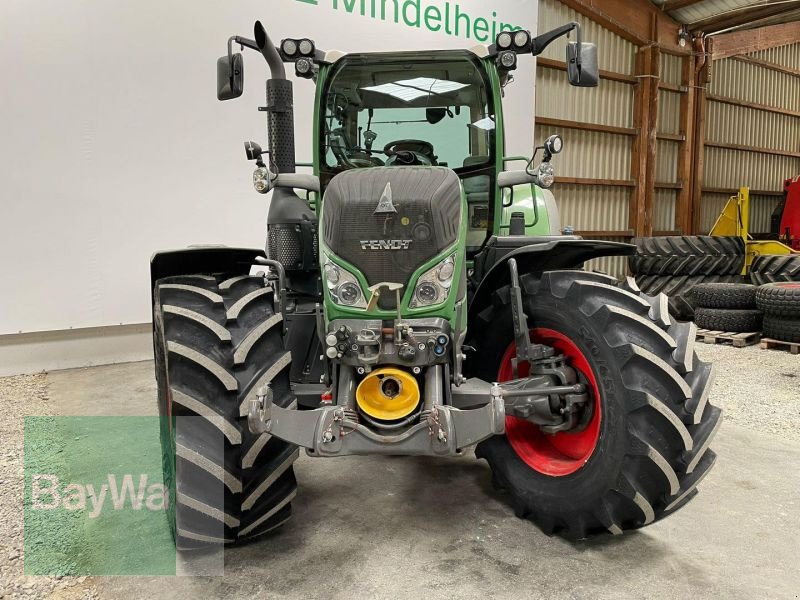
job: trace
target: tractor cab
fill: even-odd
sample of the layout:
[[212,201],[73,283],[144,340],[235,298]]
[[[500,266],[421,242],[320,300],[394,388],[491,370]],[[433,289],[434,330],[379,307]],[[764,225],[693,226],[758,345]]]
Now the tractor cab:
[[486,69],[479,58],[470,51],[438,51],[440,52],[348,55],[320,73],[320,106],[316,128],[319,139],[316,161],[323,193],[335,176],[349,170],[376,167],[445,167],[455,172],[463,187],[468,208],[467,250],[480,248],[486,239],[497,188],[498,155],[502,154],[504,140],[496,123],[502,119],[501,104],[495,99],[493,80],[498,74]]

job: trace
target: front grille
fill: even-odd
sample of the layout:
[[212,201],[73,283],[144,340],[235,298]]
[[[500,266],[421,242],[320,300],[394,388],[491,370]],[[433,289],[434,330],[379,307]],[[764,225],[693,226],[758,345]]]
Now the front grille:
[[[460,226],[461,212],[461,191],[459,179],[453,171],[445,168],[374,168],[349,171],[334,178],[326,191],[323,203],[323,222],[325,243],[338,256],[351,263],[362,272],[370,285],[383,282],[408,283],[411,275],[428,260],[456,242]],[[393,203],[397,213],[374,214],[388,182],[391,186]],[[408,249],[385,249],[380,242],[410,241]],[[380,307],[386,309],[395,308],[395,297],[387,294],[381,298]],[[361,245],[367,241],[366,249]]]
[[288,270],[309,270],[314,268],[318,265],[319,249],[319,239],[315,223],[309,221],[298,223],[280,223],[270,225],[268,229],[268,254],[270,259],[278,261]]
[[286,267],[294,267],[302,262],[303,258],[302,236],[299,226],[291,225],[274,225],[269,228],[269,255],[271,259],[277,261]]

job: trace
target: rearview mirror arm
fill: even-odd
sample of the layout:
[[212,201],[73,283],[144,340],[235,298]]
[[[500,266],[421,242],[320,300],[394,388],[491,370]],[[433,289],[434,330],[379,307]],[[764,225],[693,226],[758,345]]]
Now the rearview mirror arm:
[[[532,52],[533,56],[538,56],[552,43],[557,39],[565,35],[570,34],[573,30],[577,30],[577,36],[578,48],[580,49],[581,39],[581,28],[580,24],[576,22],[572,22],[536,37],[532,41]],[[580,56],[580,50],[577,59],[577,64],[581,65]]]
[[[228,57],[231,61],[233,52],[233,43],[238,44],[243,48],[247,48],[255,51],[264,56],[268,63],[272,72],[274,78],[285,79],[285,72],[280,77],[275,77],[275,56],[280,57],[276,48],[274,55],[270,51],[268,45],[262,48],[257,41],[237,35],[238,36],[231,36],[228,41]],[[278,69],[278,74],[281,75],[282,63],[281,64],[281,69]],[[266,38],[268,44],[269,38]]]
[[234,43],[239,44],[243,48],[245,47],[260,53],[261,52],[258,46],[255,41],[250,39],[239,36],[231,36],[228,41],[228,53],[229,59],[232,55],[232,47]]

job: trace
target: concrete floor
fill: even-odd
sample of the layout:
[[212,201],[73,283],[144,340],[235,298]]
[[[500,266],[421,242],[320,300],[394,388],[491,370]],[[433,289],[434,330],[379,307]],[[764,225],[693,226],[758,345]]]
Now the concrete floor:
[[[516,519],[503,497],[491,489],[487,464],[471,456],[460,459],[358,457],[322,460],[302,456],[295,467],[300,486],[292,520],[278,533],[246,547],[226,550],[224,577],[141,578],[93,578],[100,598],[185,597],[268,598],[405,598],[799,598],[800,578],[797,567],[800,554],[800,474],[800,441],[727,423],[723,426],[713,446],[719,456],[717,465],[701,486],[700,496],[674,516],[643,530],[619,537],[605,536],[577,544],[545,536],[531,523]],[[63,415],[146,415],[155,413],[155,389],[150,362],[57,372],[49,375],[50,403]],[[745,356],[739,350],[715,348],[715,360],[731,363],[722,372],[741,373],[743,368],[729,368]],[[766,395],[795,387],[790,378],[760,387]],[[800,359],[790,364],[800,372]]]

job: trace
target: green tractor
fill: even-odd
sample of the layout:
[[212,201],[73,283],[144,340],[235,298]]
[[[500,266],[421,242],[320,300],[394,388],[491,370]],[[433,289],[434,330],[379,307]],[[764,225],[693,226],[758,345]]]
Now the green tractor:
[[[324,53],[310,39],[286,39],[276,46],[258,22],[253,39],[233,36],[218,63],[218,99],[229,100],[243,94],[243,58],[234,45],[263,54],[272,73],[265,86],[269,149],[246,141],[247,158],[255,162],[254,187],[260,193],[270,192],[267,251],[205,246],[155,254],[151,262],[154,336],[165,482],[171,493],[169,517],[179,548],[248,541],[273,530],[288,520],[297,486],[292,466],[302,447],[311,458],[361,454],[459,456],[471,450],[488,461],[495,486],[504,489],[516,515],[533,520],[545,533],[580,539],[602,531],[616,534],[652,523],[686,504],[716,459],[709,445],[721,421],[721,411],[707,402],[713,369],[695,356],[695,326],[670,319],[666,296],[648,297],[628,283],[581,269],[592,258],[633,254],[634,246],[563,235],[550,187],[556,178],[551,159],[563,149],[560,136],[551,137],[517,170],[506,169],[516,158],[506,156],[502,98],[522,55],[537,55],[559,38],[576,31],[578,40],[567,43],[567,77],[575,87],[598,85],[597,47],[583,42],[575,22],[534,38],[528,31],[501,31],[493,45],[464,50],[360,54]],[[313,174],[296,173],[292,84],[285,76],[287,63],[316,90]]]

